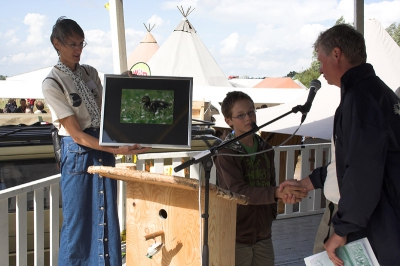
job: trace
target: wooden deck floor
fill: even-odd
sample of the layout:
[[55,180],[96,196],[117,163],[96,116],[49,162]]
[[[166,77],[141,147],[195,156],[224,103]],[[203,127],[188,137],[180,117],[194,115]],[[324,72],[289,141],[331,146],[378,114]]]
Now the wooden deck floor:
[[314,241],[322,215],[321,214],[302,217],[285,219],[281,219],[274,221],[272,228],[272,237],[275,255],[275,265],[297,266],[298,265],[305,266],[304,257],[312,255]]

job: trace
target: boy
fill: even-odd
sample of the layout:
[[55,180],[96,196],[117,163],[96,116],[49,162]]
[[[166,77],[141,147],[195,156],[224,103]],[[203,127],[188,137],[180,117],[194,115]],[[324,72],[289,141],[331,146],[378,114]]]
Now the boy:
[[[215,161],[219,186],[237,194],[246,195],[249,199],[249,205],[238,205],[237,210],[236,233],[235,265],[246,266],[265,266],[274,265],[274,254],[271,236],[272,221],[277,217],[277,199],[282,198],[284,194],[293,194],[299,200],[307,195],[306,190],[300,187],[292,186],[281,192],[276,187],[274,163],[274,150],[250,156],[244,155],[270,149],[270,145],[254,133],[240,140],[225,147],[218,152],[222,154],[243,154],[243,157],[220,155],[215,157]],[[245,93],[238,91],[228,93],[221,106],[226,123],[235,131],[227,136],[225,140],[229,140],[244,134],[252,129],[251,123],[256,123],[256,114],[253,100]]]

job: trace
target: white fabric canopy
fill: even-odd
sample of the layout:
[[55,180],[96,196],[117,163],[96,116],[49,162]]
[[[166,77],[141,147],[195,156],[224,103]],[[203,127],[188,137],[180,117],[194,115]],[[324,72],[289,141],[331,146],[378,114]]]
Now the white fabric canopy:
[[307,90],[303,89],[272,88],[233,88],[210,86],[202,86],[194,85],[193,92],[193,100],[199,100],[203,99],[206,101],[210,101],[216,107],[220,107],[218,103],[222,102],[228,92],[238,90],[243,91],[251,97],[255,103],[268,104],[280,104],[295,100],[296,99],[303,95],[307,95]]
[[383,27],[377,20],[373,19],[366,21],[364,37],[366,41],[367,61],[372,64],[378,76],[394,91],[400,86],[400,48]]
[[[0,98],[24,98],[43,99],[44,97],[42,93],[42,83],[49,73],[54,66],[49,67],[33,71],[10,77],[7,77],[7,80],[3,81],[2,79],[0,82]],[[104,78],[104,73],[98,72],[101,82],[103,82]]]
[[[381,25],[377,20],[368,20],[365,24],[365,38],[368,58],[367,62],[373,65],[377,75],[394,91],[400,86],[400,48]],[[316,137],[323,139],[330,140],[332,135],[333,125],[333,117],[336,109],[340,101],[340,88],[327,84],[326,79],[321,76],[319,78],[322,85],[320,90],[316,94],[312,107],[304,123],[296,134],[298,135]],[[306,102],[308,93],[291,102],[270,108],[257,110],[257,124],[260,126],[267,122],[288,112],[295,106],[302,105]],[[262,128],[260,131],[293,134],[300,123],[301,117],[301,113],[291,114],[266,127]],[[216,127],[229,128],[221,115],[214,115],[216,122]]]

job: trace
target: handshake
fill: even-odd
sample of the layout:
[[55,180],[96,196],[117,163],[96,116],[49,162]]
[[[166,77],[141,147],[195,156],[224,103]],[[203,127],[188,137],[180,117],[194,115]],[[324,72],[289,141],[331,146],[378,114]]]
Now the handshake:
[[294,179],[290,180],[287,180],[280,184],[278,188],[275,191],[275,198],[281,199],[283,203],[288,204],[293,204],[299,202],[305,197],[308,195],[308,191],[310,191],[314,189],[314,188],[309,178],[308,177],[299,181]]

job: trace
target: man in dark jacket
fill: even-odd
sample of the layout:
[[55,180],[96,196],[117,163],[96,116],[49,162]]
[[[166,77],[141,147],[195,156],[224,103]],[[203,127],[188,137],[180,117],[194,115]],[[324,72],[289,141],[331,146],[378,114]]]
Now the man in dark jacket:
[[27,106],[26,101],[25,99],[21,99],[20,102],[20,107],[18,107],[15,111],[15,113],[25,113],[26,111]]
[[337,265],[343,265],[342,261],[336,256],[335,249],[351,241],[367,237],[380,264],[381,265],[399,265],[400,261],[400,106],[399,99],[391,89],[377,77],[372,66],[366,63],[366,51],[364,37],[351,26],[341,24],[335,26],[320,34],[314,45],[315,50],[321,63],[320,70],[329,84],[335,85],[341,88],[341,102],[335,114],[333,135],[336,149],[336,169],[340,194],[337,212],[333,219],[334,233],[325,244],[325,248],[331,260]]

